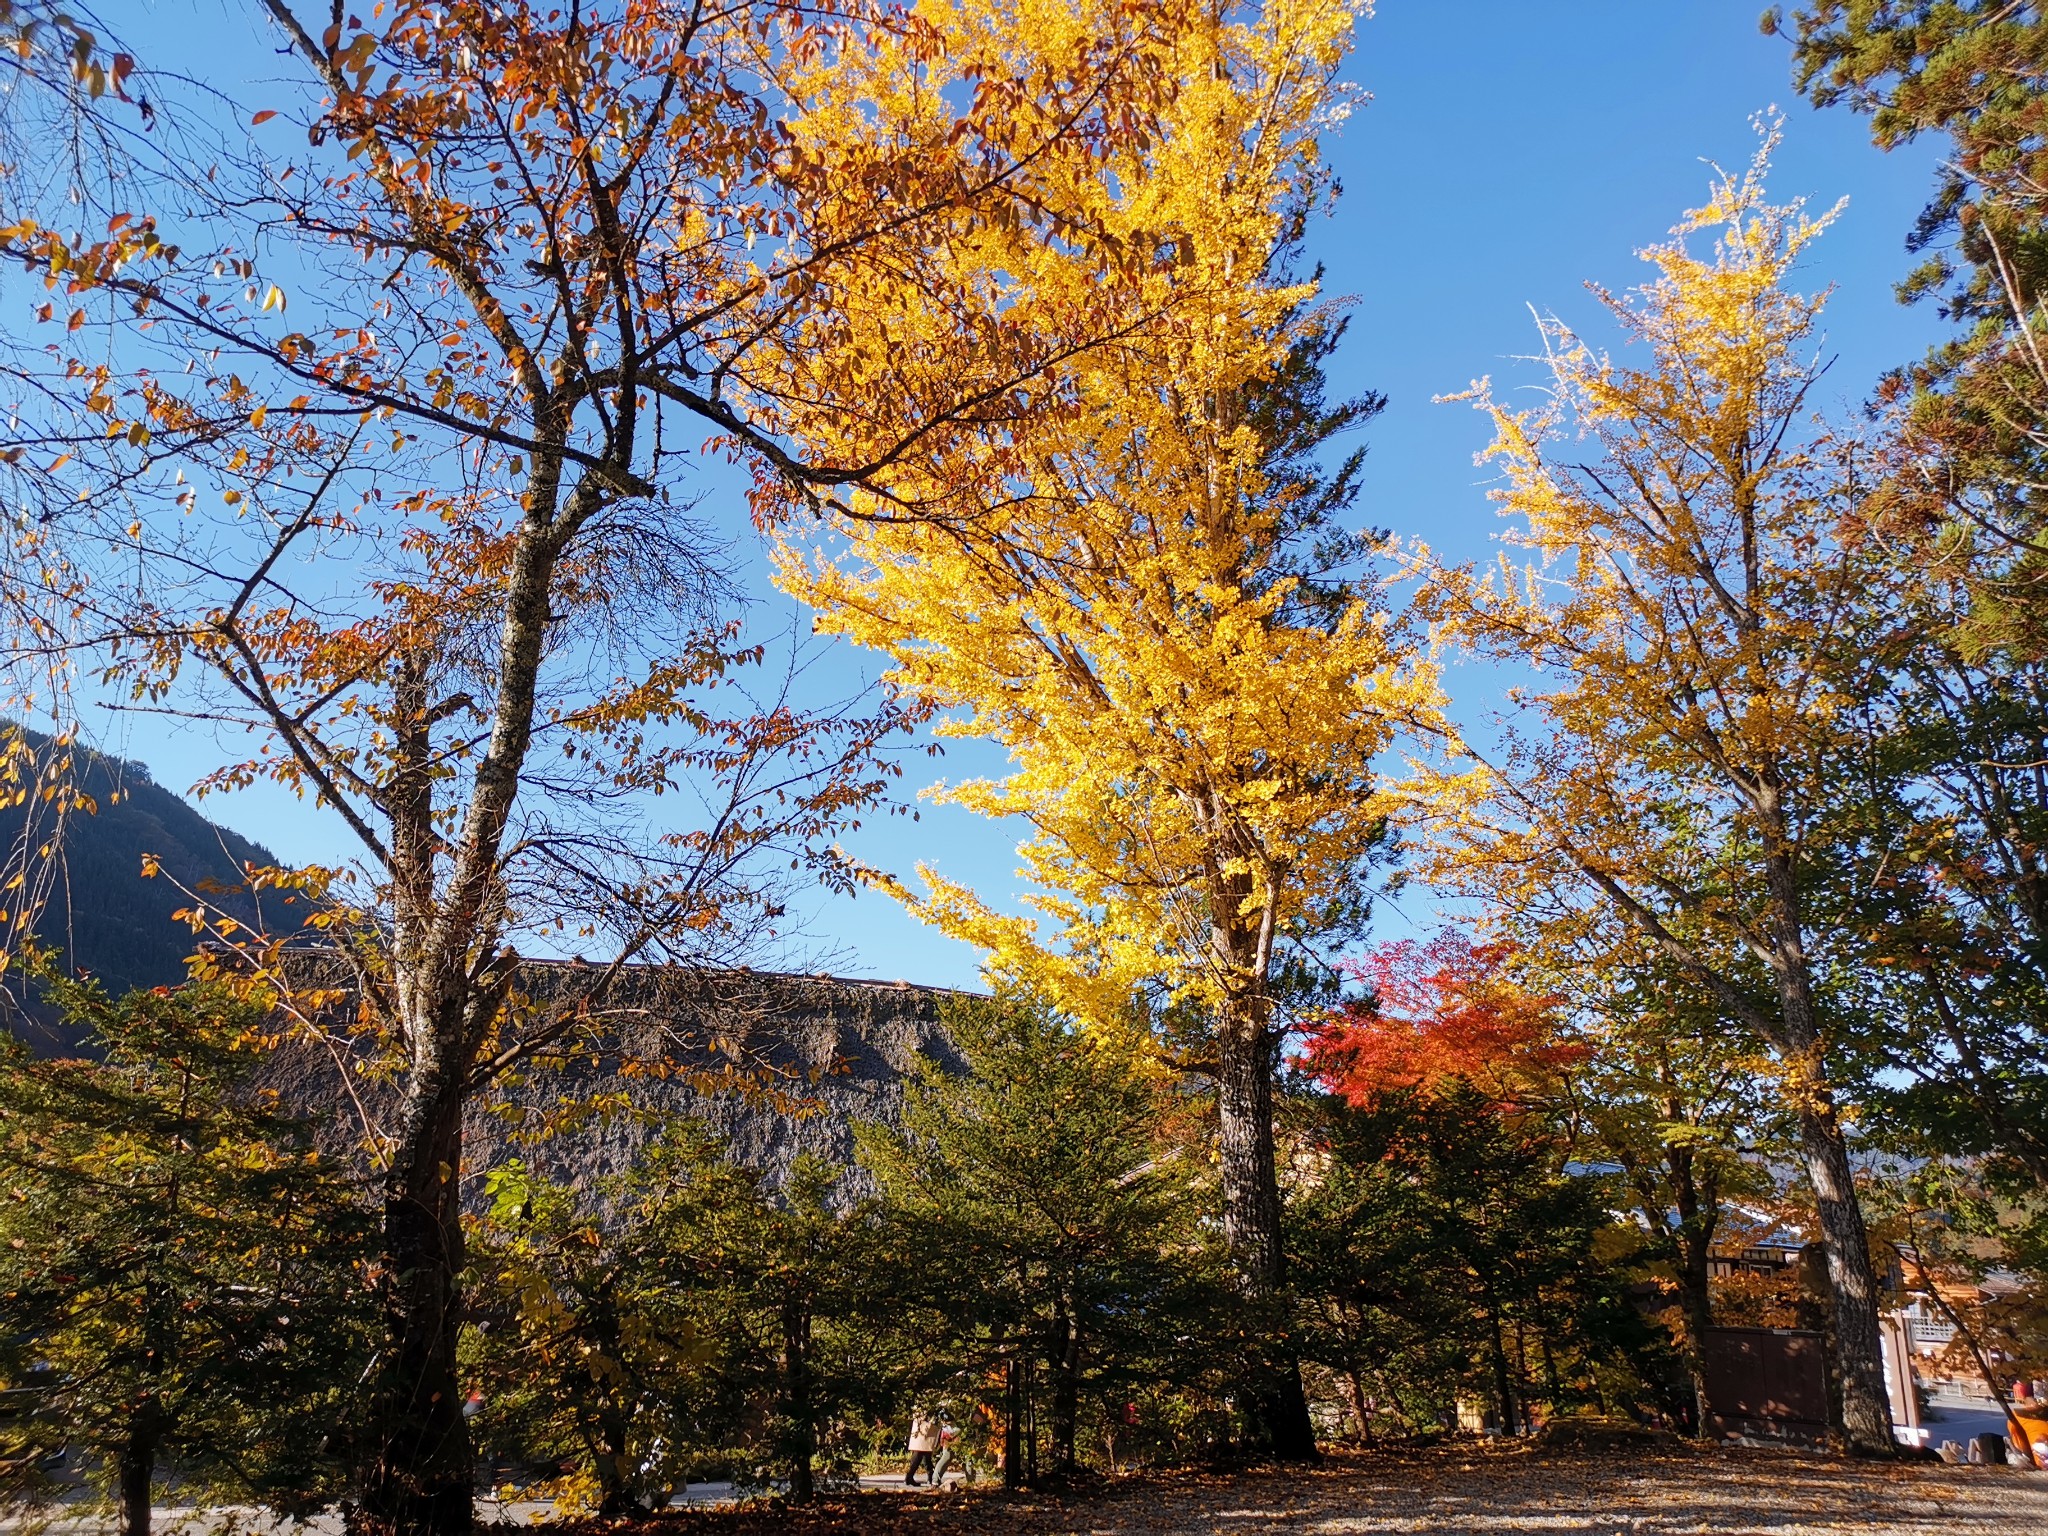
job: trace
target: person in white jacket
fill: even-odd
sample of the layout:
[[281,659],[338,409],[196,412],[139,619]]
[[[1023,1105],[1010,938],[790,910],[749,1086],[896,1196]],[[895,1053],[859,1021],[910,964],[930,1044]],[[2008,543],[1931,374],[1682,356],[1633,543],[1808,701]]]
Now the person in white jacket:
[[909,1461],[905,1476],[905,1486],[919,1486],[917,1474],[932,1467],[935,1454],[941,1446],[941,1423],[928,1409],[920,1407],[913,1411],[908,1445]]

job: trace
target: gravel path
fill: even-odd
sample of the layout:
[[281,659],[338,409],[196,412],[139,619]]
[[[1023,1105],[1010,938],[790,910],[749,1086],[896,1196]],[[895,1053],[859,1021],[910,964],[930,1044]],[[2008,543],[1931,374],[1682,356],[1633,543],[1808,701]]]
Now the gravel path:
[[1523,1532],[1650,1536],[2048,1536],[2048,1474],[2011,1468],[1954,1468],[1921,1463],[1879,1466],[1763,1451],[1677,1450],[1585,1456],[1460,1446],[1424,1451],[1339,1455],[1307,1471],[1145,1476],[1117,1480],[1086,1496],[1005,1498],[984,1492],[915,1496],[871,1494],[808,1510],[753,1508],[672,1515],[640,1526],[635,1536],[784,1536],[1158,1536],[1193,1532],[1203,1536],[1492,1536]]
[[[1876,1465],[1765,1451],[1675,1448],[1646,1452],[1578,1455],[1520,1447],[1492,1450],[1467,1442],[1424,1451],[1338,1452],[1314,1469],[1231,1474],[1171,1473],[1116,1478],[1084,1492],[1008,1498],[993,1490],[906,1491],[898,1484],[800,1509],[759,1502],[737,1507],[679,1507],[642,1523],[550,1522],[545,1504],[487,1508],[500,1532],[534,1531],[539,1536],[1207,1536],[1509,1536],[2035,1536],[2048,1536],[2048,1472],[1926,1464]],[[341,1536],[332,1514],[298,1527],[241,1512],[164,1510],[157,1523],[166,1536]],[[59,1511],[55,1521],[30,1523],[47,1536],[97,1536],[114,1528],[111,1519]],[[28,1527],[0,1516],[0,1536],[27,1536]]]

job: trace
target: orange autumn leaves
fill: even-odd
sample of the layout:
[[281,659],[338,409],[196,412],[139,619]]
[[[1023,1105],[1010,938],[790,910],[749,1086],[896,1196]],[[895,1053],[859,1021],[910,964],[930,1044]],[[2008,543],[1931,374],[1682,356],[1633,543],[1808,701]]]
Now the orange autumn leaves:
[[1391,1093],[1465,1083],[1498,1100],[1509,1101],[1524,1093],[1534,1078],[1568,1066],[1578,1051],[1558,1037],[1559,997],[1531,989],[1520,975],[1514,947],[1502,942],[1476,943],[1453,929],[1427,941],[1408,939],[1381,945],[1346,966],[1352,978],[1369,989],[1367,998],[1325,1012],[1308,1028],[1300,1062],[1326,1089],[1355,1104],[1365,1104]]

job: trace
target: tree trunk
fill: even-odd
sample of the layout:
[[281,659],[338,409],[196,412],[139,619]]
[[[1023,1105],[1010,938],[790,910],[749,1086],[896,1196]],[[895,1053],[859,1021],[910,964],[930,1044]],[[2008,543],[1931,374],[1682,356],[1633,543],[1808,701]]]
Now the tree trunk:
[[1076,1447],[1078,1412],[1078,1334],[1069,1311],[1063,1310],[1055,1323],[1055,1372],[1052,1409],[1053,1463],[1055,1473],[1070,1474],[1076,1470]]
[[1854,1450],[1890,1455],[1896,1453],[1881,1355],[1878,1284],[1845,1140],[1827,1091],[1809,1086],[1800,1109],[1802,1149],[1815,1196],[1828,1273],[1844,1433]]
[[[602,1493],[598,1511],[600,1518],[618,1518],[644,1512],[634,1482],[635,1465],[631,1444],[632,1403],[629,1388],[622,1383],[593,1382],[601,1447],[592,1460]],[[621,1332],[611,1275],[600,1280],[585,1301],[585,1320],[579,1331],[582,1339],[601,1358],[616,1361],[622,1359]]]
[[633,1467],[625,1417],[621,1411],[606,1410],[602,1431],[603,1448],[596,1468],[602,1493],[597,1515],[601,1518],[616,1519],[643,1512],[632,1486]]
[[1005,1419],[1003,1427],[1003,1481],[1006,1492],[1018,1492],[1023,1485],[1022,1442],[1023,1397],[1020,1362],[1014,1352],[1004,1360],[1004,1387]]
[[1560,1413],[1564,1391],[1550,1336],[1546,1330],[1538,1334],[1540,1360],[1543,1367],[1549,1417],[1553,1419]]
[[1532,1432],[1534,1428],[1532,1406],[1533,1398],[1526,1354],[1526,1329],[1519,1319],[1514,1323],[1515,1359],[1514,1382],[1518,1411],[1515,1433],[1521,1435]]
[[1345,1372],[1354,1415],[1359,1427],[1359,1437],[1362,1444],[1369,1445],[1373,1443],[1371,1416],[1361,1378],[1355,1368]]
[[1704,1370],[1704,1344],[1707,1331],[1713,1326],[1707,1244],[1684,1242],[1676,1276],[1680,1308],[1686,1335],[1682,1354],[1689,1378],[1694,1401],[1693,1432],[1696,1438],[1709,1439],[1709,1409]]
[[1036,1487],[1039,1481],[1039,1439],[1037,1415],[1037,1392],[1034,1363],[1027,1359],[1020,1363],[1023,1388],[1025,1475],[1027,1482]]
[[[1712,1327],[1711,1268],[1712,1241],[1720,1218],[1717,1192],[1702,1198],[1691,1148],[1673,1145],[1666,1154],[1679,1222],[1674,1238],[1676,1253],[1674,1277],[1685,1336],[1681,1353],[1689,1378],[1694,1401],[1694,1437],[1709,1438],[1709,1407],[1705,1384],[1704,1345],[1706,1334]],[[1645,1215],[1659,1215],[1645,1205]],[[1675,1108],[1669,1111],[1672,1119],[1677,1119]]]
[[464,1536],[473,1526],[472,1450],[461,1408],[456,1351],[461,1318],[460,1272],[463,1261],[459,1197],[462,1099],[452,1073],[416,1069],[401,1115],[385,1206],[387,1336],[360,1512],[361,1527],[380,1536]]
[[1498,1310],[1489,1301],[1488,1314],[1490,1357],[1497,1402],[1498,1426],[1503,1435],[1515,1435],[1516,1406],[1510,1382],[1510,1372]]
[[808,1352],[810,1337],[810,1309],[800,1298],[786,1299],[782,1311],[787,1416],[790,1424],[788,1455],[790,1464],[791,1496],[795,1502],[809,1502],[814,1496],[814,1466],[816,1450],[816,1413]]
[[1298,1361],[1285,1333],[1284,1301],[1285,1261],[1273,1131],[1273,1040],[1270,1032],[1248,1006],[1228,1008],[1219,1022],[1219,1152],[1225,1239],[1241,1293],[1249,1303],[1262,1337],[1258,1355],[1251,1361],[1243,1408],[1249,1440],[1282,1459],[1311,1459],[1317,1453]]
[[1815,1199],[1828,1270],[1844,1433],[1852,1449],[1887,1456],[1896,1454],[1881,1356],[1878,1286],[1846,1144],[1835,1110],[1803,933],[1799,877],[1775,797],[1769,803],[1772,831],[1786,843],[1766,860],[1774,945],[1772,961],[1780,1003],[1779,1031],[1772,1043],[1783,1059],[1788,1094],[1800,1124],[1803,1155]]
[[153,1405],[145,1404],[139,1411],[121,1451],[118,1469],[121,1531],[123,1536],[149,1536],[151,1527],[153,1479],[156,1454]]

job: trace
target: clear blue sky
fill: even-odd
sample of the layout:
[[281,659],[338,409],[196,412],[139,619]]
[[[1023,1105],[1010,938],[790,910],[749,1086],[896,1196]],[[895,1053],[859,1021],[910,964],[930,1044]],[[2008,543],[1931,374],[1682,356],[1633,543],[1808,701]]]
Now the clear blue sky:
[[[1901,240],[1931,185],[1932,150],[1882,156],[1868,146],[1864,123],[1840,113],[1818,114],[1792,99],[1788,49],[1756,30],[1760,0],[1386,0],[1361,30],[1351,76],[1373,96],[1329,149],[1346,188],[1338,213],[1313,234],[1332,291],[1356,298],[1355,320],[1334,374],[1340,389],[1384,391],[1390,404],[1373,428],[1362,518],[1461,557],[1484,557],[1496,523],[1473,459],[1484,425],[1469,408],[1430,403],[1485,373],[1505,387],[1532,376],[1515,358],[1532,350],[1531,305],[1597,326],[1588,279],[1619,288],[1640,280],[1634,250],[1657,239],[1707,187],[1706,158],[1739,167],[1755,148],[1749,117],[1775,104],[1787,113],[1787,136],[1773,181],[1777,195],[1850,203],[1812,261],[1812,286],[1836,285],[1828,320],[1835,406],[1851,410],[1881,370],[1923,348],[1937,324],[1930,313],[1899,308],[1891,289],[1908,264]],[[971,986],[977,959],[872,894],[820,905],[802,965],[825,959],[852,974]],[[1001,901],[1015,893],[1013,831],[942,809],[914,821],[878,818],[848,843],[863,858],[904,872],[923,858]],[[205,70],[268,73],[267,39],[252,37],[239,0],[150,5],[146,30],[200,51]],[[333,836],[307,809],[260,792],[207,803],[206,811],[289,858],[333,857]],[[180,788],[211,766],[211,743],[139,726],[109,733],[106,744],[149,762],[161,782]],[[1001,770],[997,755],[955,747],[936,770],[951,777]],[[1391,932],[1430,922],[1428,895],[1410,891],[1384,921]],[[1485,712],[1487,678],[1453,675],[1461,714]],[[245,80],[215,77],[231,95],[263,94]]]

